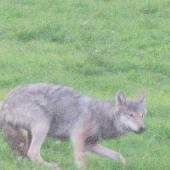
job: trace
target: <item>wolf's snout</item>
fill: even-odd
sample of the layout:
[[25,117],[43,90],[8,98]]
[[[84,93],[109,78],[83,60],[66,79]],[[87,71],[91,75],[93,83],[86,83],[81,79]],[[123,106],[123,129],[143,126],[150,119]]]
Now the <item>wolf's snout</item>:
[[142,133],[146,130],[145,127],[140,127],[138,131],[135,133],[139,134]]

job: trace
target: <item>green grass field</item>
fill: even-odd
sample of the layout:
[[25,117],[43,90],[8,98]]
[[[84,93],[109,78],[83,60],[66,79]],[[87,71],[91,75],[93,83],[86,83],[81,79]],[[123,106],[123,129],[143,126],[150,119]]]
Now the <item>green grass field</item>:
[[[70,86],[77,92],[102,99],[112,99],[115,94],[118,90],[122,90],[129,97],[136,97],[140,92],[144,90],[147,96],[146,103],[148,113],[145,119],[145,123],[147,130],[144,134],[140,135],[131,134],[120,138],[102,142],[106,146],[120,152],[126,160],[127,164],[123,165],[111,160],[91,155],[87,157],[87,170],[158,170],[162,169],[166,170],[170,169],[170,101],[170,13],[170,0],[165,0],[161,1],[157,0],[143,0],[139,1],[133,0],[85,0],[87,1],[73,0],[6,0],[1,2],[0,9],[0,98],[2,101],[9,90],[19,85],[40,82],[49,82],[63,84]],[[63,143],[57,142],[51,139],[47,139],[42,148],[42,155],[45,160],[59,163],[62,170],[73,170],[76,168],[74,164],[74,159],[72,155],[72,147],[70,143]],[[0,170],[46,170],[48,168],[37,165],[27,160],[17,160],[0,133]]]

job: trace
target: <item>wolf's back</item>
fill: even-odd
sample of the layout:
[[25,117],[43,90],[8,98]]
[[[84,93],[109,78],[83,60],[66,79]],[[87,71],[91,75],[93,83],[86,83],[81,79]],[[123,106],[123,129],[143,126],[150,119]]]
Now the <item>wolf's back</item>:
[[[33,84],[21,86],[15,88],[10,91],[6,97],[3,102],[3,108],[1,113],[2,117],[5,117],[5,122],[12,123],[13,125],[17,125],[29,130],[39,123],[48,120],[50,123],[52,120],[56,123],[54,119],[54,116],[60,126],[58,129],[65,123],[66,126],[69,122],[73,123],[75,118],[79,113],[79,111],[76,96],[72,89],[66,86],[53,84],[43,83],[39,83],[37,84]],[[71,118],[73,121],[70,121]]]

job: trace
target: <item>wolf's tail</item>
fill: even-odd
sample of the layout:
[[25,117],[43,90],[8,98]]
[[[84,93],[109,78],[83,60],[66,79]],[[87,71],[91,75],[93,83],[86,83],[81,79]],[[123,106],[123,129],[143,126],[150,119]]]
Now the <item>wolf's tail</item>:
[[27,153],[29,142],[31,138],[28,132],[24,129],[18,126],[13,125],[5,122],[4,120],[4,116],[2,111],[3,103],[4,102],[0,102],[0,130],[2,130],[2,133],[4,137],[11,147],[15,152],[17,156],[21,156],[26,157],[27,155]]
[[16,154],[18,156],[26,157],[27,155],[28,148],[30,137],[28,131],[27,131],[24,129],[18,126],[15,126],[11,124],[4,124],[3,128],[2,129],[2,133],[4,137],[12,149]]

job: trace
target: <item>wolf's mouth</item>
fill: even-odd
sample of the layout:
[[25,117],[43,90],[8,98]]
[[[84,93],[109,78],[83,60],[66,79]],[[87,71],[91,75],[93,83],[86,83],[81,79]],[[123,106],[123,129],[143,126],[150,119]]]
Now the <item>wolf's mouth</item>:
[[133,132],[137,134],[139,134],[143,133],[146,129],[143,127],[142,127],[137,130],[135,130],[129,127],[125,129],[129,130],[127,131]]
[[140,127],[138,131],[135,131],[136,134],[140,134],[143,133],[146,129],[143,127],[141,127],[141,129]]

